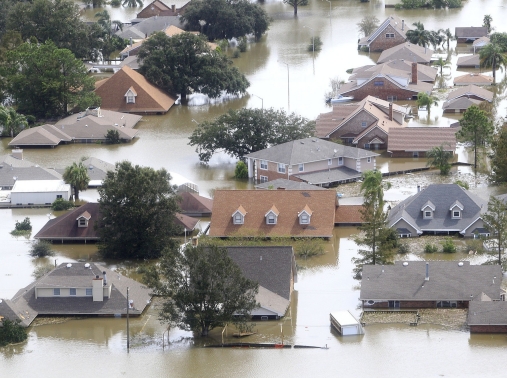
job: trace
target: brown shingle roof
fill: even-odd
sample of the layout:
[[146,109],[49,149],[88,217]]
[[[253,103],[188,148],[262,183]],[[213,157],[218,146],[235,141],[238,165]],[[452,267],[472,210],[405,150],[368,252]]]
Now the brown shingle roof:
[[480,65],[480,57],[477,53],[473,55],[465,56],[460,56],[457,61],[457,67],[475,67]]
[[362,205],[341,205],[336,208],[335,217],[335,224],[358,224],[363,223],[362,217],[360,211],[362,209]]
[[488,32],[488,31],[487,27],[456,27],[455,30],[455,34],[456,38],[478,38],[482,37],[487,36]]
[[379,58],[377,62],[378,64],[387,62],[396,59],[401,59],[406,60],[411,62],[424,63],[429,63],[433,54],[433,50],[426,48],[407,42],[383,51]]
[[389,134],[388,151],[427,151],[434,147],[444,144],[445,150],[452,151],[454,152],[456,148],[456,128],[436,127],[410,127],[406,128],[400,128],[392,129]]
[[[209,235],[213,237],[238,236],[255,236],[270,237],[279,236],[318,237],[331,237],[333,232],[335,213],[335,192],[324,190],[310,190],[306,191],[294,190],[287,191],[271,190],[216,190],[214,198],[214,209],[211,220]],[[233,225],[232,214],[242,206],[246,212],[243,225]],[[265,214],[274,206],[280,211],[275,225],[266,224]],[[298,215],[306,207],[312,210],[310,224],[306,226],[300,225]]]
[[193,218],[184,214],[179,213],[175,213],[175,216],[176,224],[180,225],[182,230],[185,229],[188,231],[193,231],[198,223],[199,223],[199,219]]
[[461,97],[475,96],[483,99],[490,102],[493,100],[493,93],[486,89],[473,85],[467,85],[469,86],[464,86],[456,89],[448,94],[447,100],[455,99]]
[[213,207],[213,200],[199,195],[195,193],[185,192],[180,193],[181,200],[180,204],[181,212],[190,216],[193,214],[200,216],[211,216],[212,211]]
[[493,77],[480,74],[469,73],[471,74],[466,74],[455,78],[454,81],[454,85],[468,85],[472,84],[477,85],[492,85],[493,83]]

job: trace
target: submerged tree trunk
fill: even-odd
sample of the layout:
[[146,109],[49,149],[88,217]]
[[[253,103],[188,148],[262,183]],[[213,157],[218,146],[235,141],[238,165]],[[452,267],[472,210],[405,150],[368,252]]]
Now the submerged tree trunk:
[[298,6],[297,1],[299,0],[294,0],[294,16],[297,16],[297,12]]
[[75,201],[79,200],[79,191],[77,187],[75,185],[74,190],[74,199]]

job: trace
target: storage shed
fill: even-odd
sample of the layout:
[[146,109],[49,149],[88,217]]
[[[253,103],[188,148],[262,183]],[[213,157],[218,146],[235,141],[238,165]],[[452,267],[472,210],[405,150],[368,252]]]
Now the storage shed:
[[34,205],[52,204],[57,198],[61,198],[65,200],[69,200],[71,189],[70,184],[65,184],[63,180],[17,180],[12,189],[11,194],[11,203],[14,204],[27,205],[25,204]]
[[353,335],[357,335],[364,334],[364,331],[360,322],[348,311],[338,311],[330,313],[330,317],[331,324],[342,336]]

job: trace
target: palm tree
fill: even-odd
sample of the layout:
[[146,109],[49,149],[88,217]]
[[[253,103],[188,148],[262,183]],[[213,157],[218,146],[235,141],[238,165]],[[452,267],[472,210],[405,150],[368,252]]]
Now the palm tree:
[[440,169],[440,175],[448,175],[451,168],[449,161],[452,157],[452,152],[444,150],[444,146],[443,144],[437,147],[434,147],[430,150],[426,152],[426,156],[428,159],[427,166],[434,167]]
[[120,21],[116,20],[112,21],[110,17],[109,12],[106,10],[102,10],[104,11],[98,12],[95,15],[96,18],[99,18],[97,22],[104,30],[104,32],[108,34],[106,35],[112,36],[113,32],[113,25],[116,30],[123,30],[123,23]]
[[25,116],[16,112],[14,108],[10,107],[6,107],[0,106],[0,123],[3,127],[2,134],[11,136],[11,138],[18,134],[21,131],[29,125]]
[[74,198],[76,201],[79,200],[79,192],[87,189],[90,179],[87,168],[82,161],[77,164],[75,162],[70,166],[66,167],[63,176],[65,183],[70,184],[74,191]]
[[122,4],[123,6],[132,7],[136,7],[138,6],[142,7],[143,5],[143,1],[141,0],[124,0]]
[[424,25],[420,22],[416,22],[412,24],[417,28],[410,30],[406,31],[407,40],[411,43],[419,45],[425,47],[429,46],[432,42],[433,38],[428,30],[424,30]]
[[449,50],[451,41],[456,39],[454,35],[452,33],[448,27],[446,30],[442,29],[438,30],[442,33],[443,37],[443,41],[442,42],[447,44],[447,50]]
[[502,69],[502,66],[507,66],[507,59],[505,55],[502,47],[497,43],[491,42],[481,49],[479,54],[480,58],[481,67],[492,67],[493,75],[493,83],[496,83],[496,69],[498,68]]
[[444,75],[443,74],[443,68],[446,67],[450,67],[449,63],[450,63],[448,59],[445,59],[445,60],[441,57],[439,57],[439,59],[433,63],[433,65],[440,68],[440,76]]
[[428,94],[424,92],[419,92],[417,96],[417,103],[419,107],[426,107],[427,111],[428,111],[428,115],[430,114],[430,110],[432,105],[437,105],[438,98],[430,94]]
[[483,19],[483,27],[486,27],[487,29],[488,34],[490,34],[492,29],[491,27],[491,23],[493,19],[492,18],[490,15],[485,15]]

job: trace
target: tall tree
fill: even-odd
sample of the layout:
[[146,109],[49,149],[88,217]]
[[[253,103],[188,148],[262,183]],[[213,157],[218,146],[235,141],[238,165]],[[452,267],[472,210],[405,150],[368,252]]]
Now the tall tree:
[[485,15],[483,19],[483,27],[486,27],[487,29],[487,33],[490,34],[492,30],[491,24],[493,20],[491,16],[492,15]]
[[70,184],[74,192],[74,199],[75,201],[79,200],[79,192],[87,189],[90,179],[87,168],[81,160],[79,163],[74,162],[71,166],[66,167],[63,176],[65,183]]
[[447,50],[451,49],[450,48],[450,43],[451,41],[456,39],[449,28],[445,29],[440,29],[441,34],[442,32],[443,38],[443,43],[446,43],[447,45]]
[[223,55],[215,50],[211,50],[206,41],[202,38],[190,33],[183,33],[169,38],[163,31],[154,34],[143,43],[138,55],[142,63],[139,70],[148,80],[169,92],[181,95],[182,101],[186,101],[186,95],[192,91],[200,92],[214,98],[224,93],[235,94],[245,93],[249,83],[245,77],[237,68],[232,66],[232,62]]
[[493,243],[498,253],[498,264],[502,266],[502,252],[507,244],[507,206],[503,201],[491,195],[488,204],[488,211],[482,216],[485,226],[490,233],[490,239]]
[[491,42],[482,48],[479,53],[481,67],[491,67],[493,74],[493,83],[496,83],[496,70],[499,68],[506,67],[507,63],[507,57],[505,56],[505,52],[502,46],[498,44]]
[[450,67],[449,63],[450,63],[448,59],[444,59],[441,57],[439,57],[433,64],[434,66],[439,68],[440,70],[440,76],[444,75],[443,74],[443,68],[446,67]]
[[124,0],[122,3],[123,6],[126,7],[138,7],[136,6],[142,7],[143,5],[143,1],[141,0]]
[[76,106],[80,109],[84,109],[90,106],[100,104],[100,99],[94,92],[94,79],[88,76],[86,68],[81,60],[76,59],[69,50],[57,48],[50,40],[42,44],[28,42],[24,43],[15,49],[7,52],[3,75],[6,81],[7,91],[15,101],[18,111],[36,116],[50,117],[66,115],[71,108]]
[[431,44],[432,38],[430,31],[424,29],[424,25],[420,22],[416,22],[412,24],[416,28],[406,31],[407,40],[411,43],[416,44],[425,47],[429,46]]
[[97,23],[101,28],[102,32],[102,44],[101,49],[104,60],[110,60],[110,56],[113,51],[122,49],[127,46],[127,41],[121,38],[113,33],[118,30],[123,30],[123,23],[118,20],[111,20],[108,10],[104,10],[96,13],[94,17],[98,18]]
[[507,182],[507,126],[504,125],[493,138],[491,146],[492,152],[490,156],[491,171],[490,180],[493,182],[498,184]]
[[258,284],[244,277],[240,269],[229,256],[225,248],[216,246],[202,247],[187,246],[182,252],[166,250],[159,264],[153,265],[145,270],[144,279],[148,286],[154,289],[154,293],[164,298],[165,302],[160,313],[160,319],[172,323],[185,330],[200,332],[201,336],[207,336],[209,331],[217,327],[223,326],[228,323],[244,323],[250,316],[250,312],[258,306],[255,297],[258,291]]
[[458,140],[465,143],[474,150],[474,167],[477,168],[477,160],[478,150],[485,147],[492,139],[494,131],[494,127],[493,123],[489,118],[486,112],[480,109],[477,106],[473,105],[464,112],[463,117],[460,122],[461,129],[456,134]]
[[316,123],[294,113],[288,114],[283,110],[265,109],[250,109],[244,108],[239,110],[230,109],[227,113],[211,121],[205,121],[199,124],[190,137],[190,145],[195,146],[201,161],[208,162],[216,151],[224,151],[231,156],[242,159],[244,155],[267,148],[267,147],[298,139],[305,138],[313,135]]
[[373,33],[378,27],[380,22],[378,18],[376,16],[370,15],[366,15],[368,16],[363,17],[359,23],[357,23],[358,28],[361,33],[366,37],[367,37]]
[[254,4],[247,0],[207,0],[205,1],[193,1],[186,7],[185,12],[181,17],[181,20],[186,23],[187,30],[194,30],[201,31],[211,40],[238,38],[253,33],[258,40],[267,30],[269,26],[270,20],[266,12],[258,4]]
[[363,222],[363,225],[359,227],[362,232],[355,240],[358,245],[366,247],[366,249],[358,249],[358,256],[351,259],[356,266],[354,270],[355,278],[361,278],[362,268],[364,264],[387,264],[392,263],[392,256],[397,245],[397,236],[395,230],[390,229],[387,225],[387,213],[384,209],[384,188],[389,189],[390,183],[382,183],[382,175],[380,171],[365,171],[362,178],[361,191],[364,198],[363,206],[360,211]]
[[432,105],[438,105],[437,100],[439,99],[438,98],[430,94],[424,93],[426,92],[419,92],[417,96],[417,103],[419,107],[426,107],[429,116],[431,109]]
[[428,159],[427,166],[435,167],[439,169],[441,175],[448,175],[450,171],[451,167],[449,161],[452,157],[452,152],[445,150],[445,147],[442,143],[442,145],[434,147],[430,150],[426,152],[426,156]]
[[100,196],[99,205],[101,215],[97,228],[100,238],[99,250],[104,257],[111,258],[158,258],[165,247],[175,245],[171,237],[180,231],[174,223],[174,214],[178,209],[176,193],[170,183],[170,176],[165,169],[155,170],[148,167],[133,166],[126,160],[116,164],[116,170],[107,172],[106,177],[98,191]]
[[8,135],[12,138],[24,129],[28,127],[28,123],[26,118],[23,114],[18,114],[14,108],[10,107],[5,107],[0,104],[0,126],[2,126],[2,136],[8,136]]
[[292,6],[294,10],[294,16],[297,16],[298,6],[304,6],[308,5],[308,0],[283,0],[283,3]]

